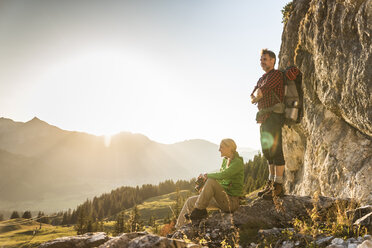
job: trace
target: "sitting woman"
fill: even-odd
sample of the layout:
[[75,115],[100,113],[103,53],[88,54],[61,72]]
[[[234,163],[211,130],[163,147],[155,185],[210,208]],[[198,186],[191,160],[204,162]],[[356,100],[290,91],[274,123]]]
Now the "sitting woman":
[[185,203],[181,211],[176,224],[175,227],[178,228],[185,224],[187,220],[186,219],[185,214],[192,220],[199,220],[207,217],[208,215],[206,209],[208,207],[215,207],[220,209],[225,212],[234,212],[239,206],[239,197],[243,195],[244,173],[244,164],[243,160],[236,151],[237,146],[232,139],[223,139],[220,144],[219,150],[221,154],[221,157],[224,157],[220,170],[220,172],[203,174],[206,180],[206,182],[200,194],[196,196],[189,197]]

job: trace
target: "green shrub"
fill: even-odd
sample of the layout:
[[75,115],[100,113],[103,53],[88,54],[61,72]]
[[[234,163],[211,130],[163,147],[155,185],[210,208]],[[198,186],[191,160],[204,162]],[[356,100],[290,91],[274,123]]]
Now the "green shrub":
[[292,13],[293,9],[293,3],[292,1],[288,3],[283,7],[283,9],[281,11],[283,15],[282,19],[282,23],[286,24],[288,21]]

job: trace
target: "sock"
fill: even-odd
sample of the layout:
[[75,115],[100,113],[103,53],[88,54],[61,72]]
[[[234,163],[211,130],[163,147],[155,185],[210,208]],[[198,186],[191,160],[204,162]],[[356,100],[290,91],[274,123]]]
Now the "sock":
[[273,174],[269,174],[269,179],[268,177],[269,181],[274,181],[274,175]]
[[281,184],[283,184],[283,177],[281,176],[275,176],[274,181],[275,182]]

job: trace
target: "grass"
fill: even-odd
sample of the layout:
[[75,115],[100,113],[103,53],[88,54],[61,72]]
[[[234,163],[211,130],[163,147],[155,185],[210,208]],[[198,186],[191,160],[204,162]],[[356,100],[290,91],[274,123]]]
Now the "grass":
[[358,236],[362,236],[368,233],[367,228],[353,225],[353,214],[348,216],[346,212],[355,210],[360,204],[353,200],[347,201],[342,201],[340,200],[336,201],[335,208],[329,210],[325,219],[320,216],[319,211],[317,207],[317,203],[319,200],[319,195],[317,192],[314,197],[314,205],[313,209],[307,211],[310,218],[306,220],[295,219],[293,222],[294,227],[299,233],[311,235],[314,239],[320,235],[332,236],[341,238],[345,239],[350,238],[358,238]]
[[[145,201],[141,204],[137,205],[141,217],[140,219],[146,224],[151,216],[155,217],[158,222],[172,216],[172,212],[171,207],[175,204],[176,196],[176,192],[150,198]],[[181,197],[186,198],[191,195],[190,191],[186,190],[182,190],[180,193]],[[127,209],[125,213],[128,217],[133,209]]]
[[68,227],[54,226],[46,224],[42,224],[40,229],[40,223],[36,222],[36,221],[19,218],[15,219],[3,221],[0,222],[0,248],[21,247],[36,247],[42,243],[47,241],[61,237],[70,236],[76,235],[76,231],[72,227]]
[[[61,237],[72,236],[76,236],[77,234],[73,226],[54,226],[47,224],[42,224],[40,229],[40,223],[35,221],[21,218],[2,221],[0,221],[0,248],[11,248],[15,247],[26,248],[38,247],[41,243]],[[171,208],[174,204],[176,197],[176,192],[168,194],[150,198],[141,204],[137,206],[141,215],[141,219],[146,225],[151,215],[160,222],[165,219],[172,216]],[[115,221],[104,222],[104,231],[107,233],[113,233]],[[179,193],[184,198],[191,194],[190,191],[184,190]],[[124,212],[129,215],[132,209],[129,209]]]

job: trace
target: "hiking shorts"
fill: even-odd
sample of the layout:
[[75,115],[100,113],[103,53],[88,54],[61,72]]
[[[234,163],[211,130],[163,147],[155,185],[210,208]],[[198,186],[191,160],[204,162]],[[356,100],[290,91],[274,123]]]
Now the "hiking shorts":
[[283,154],[282,143],[282,128],[284,120],[283,115],[275,113],[271,113],[264,123],[261,124],[260,129],[260,138],[262,151],[265,157],[268,161],[270,165],[276,165],[278,166],[285,165],[285,162]]

